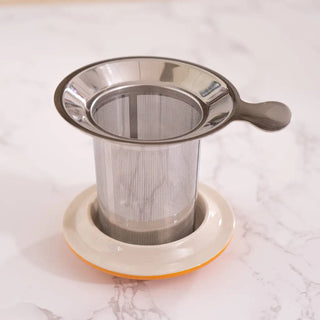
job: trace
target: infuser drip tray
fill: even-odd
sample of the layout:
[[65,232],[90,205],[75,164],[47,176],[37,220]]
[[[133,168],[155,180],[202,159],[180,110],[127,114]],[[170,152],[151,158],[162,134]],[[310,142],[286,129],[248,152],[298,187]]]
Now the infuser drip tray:
[[194,232],[179,240],[159,245],[135,245],[116,240],[100,231],[97,222],[96,210],[92,210],[97,197],[95,187],[91,187],[83,192],[72,202],[65,215],[63,226],[65,239],[73,252],[83,260],[99,270],[122,277],[137,279],[153,279],[168,278],[181,275],[195,270],[210,262],[222,252],[230,242],[235,225],[234,215],[228,203],[217,192],[201,183],[198,188],[198,195],[196,203],[196,220]]

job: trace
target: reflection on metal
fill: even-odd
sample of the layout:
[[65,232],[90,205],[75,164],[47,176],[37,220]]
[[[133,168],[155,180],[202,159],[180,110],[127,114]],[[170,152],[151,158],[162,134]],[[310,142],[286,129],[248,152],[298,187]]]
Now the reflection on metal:
[[173,73],[174,69],[180,67],[176,64],[172,63],[165,63],[164,66],[163,71],[161,73],[160,78],[159,78],[161,82],[172,82],[174,80],[174,76]]
[[200,90],[200,94],[202,97],[206,97],[207,96],[215,90],[221,86],[220,83],[216,82],[217,81],[212,81],[208,87],[201,91]]

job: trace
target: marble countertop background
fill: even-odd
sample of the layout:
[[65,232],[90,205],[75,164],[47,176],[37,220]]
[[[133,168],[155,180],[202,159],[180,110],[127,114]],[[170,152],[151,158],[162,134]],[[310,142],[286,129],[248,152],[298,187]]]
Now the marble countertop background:
[[[116,2],[63,5],[0,6],[0,250],[0,320],[17,320],[188,319],[282,319],[295,320],[320,319],[320,175],[320,89],[320,5],[319,1],[288,1],[237,0],[225,1],[199,1]],[[127,55],[153,55],[173,57],[198,63],[218,71],[232,81],[247,101],[279,100],[290,106],[294,117],[290,126],[281,132],[266,133],[246,123],[238,122],[203,140],[200,167],[200,180],[215,188],[227,198],[233,207],[237,218],[237,227],[231,244],[221,256],[205,267],[193,273],[174,279],[141,282],[115,278],[91,268],[72,254],[63,241],[61,224],[65,209],[76,195],[95,181],[91,139],[62,120],[54,108],[53,93],[60,80],[74,69],[98,60]]]

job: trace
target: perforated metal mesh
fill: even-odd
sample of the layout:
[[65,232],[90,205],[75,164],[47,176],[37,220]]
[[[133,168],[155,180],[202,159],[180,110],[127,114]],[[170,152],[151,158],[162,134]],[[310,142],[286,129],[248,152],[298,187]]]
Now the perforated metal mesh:
[[[117,143],[113,143],[103,139],[95,138],[96,175],[97,175],[99,218],[103,231],[113,237],[122,241],[138,244],[156,244],[170,242],[181,238],[192,232],[194,220],[194,208],[196,192],[199,140],[194,140],[178,144],[164,145],[132,145]],[[151,93],[143,94],[135,94],[131,92],[127,94],[103,96],[96,100],[92,117],[98,126],[114,135],[143,140],[159,140],[181,135],[194,129],[201,120],[201,110],[196,106],[167,95]]]
[[183,95],[170,96],[168,92],[162,95],[161,90],[157,93],[155,87],[151,87],[153,92],[148,93],[148,86],[143,93],[138,93],[132,92],[132,87],[129,93],[121,94],[116,93],[101,96],[95,101],[92,114],[93,121],[102,129],[113,135],[141,140],[160,140],[167,139],[183,135],[191,131],[198,125],[202,118],[202,109],[195,103],[190,104],[191,100],[186,101],[182,99]]

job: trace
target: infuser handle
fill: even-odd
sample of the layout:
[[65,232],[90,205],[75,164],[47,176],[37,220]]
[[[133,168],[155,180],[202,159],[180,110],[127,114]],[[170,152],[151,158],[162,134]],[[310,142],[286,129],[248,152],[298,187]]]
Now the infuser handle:
[[274,131],[279,130],[285,127],[289,124],[291,117],[291,113],[289,108],[284,104],[280,102],[273,101],[258,103],[248,103],[239,99],[236,103],[237,105],[236,113],[234,117],[235,120],[245,120],[250,122],[256,126],[264,130],[269,131]]

